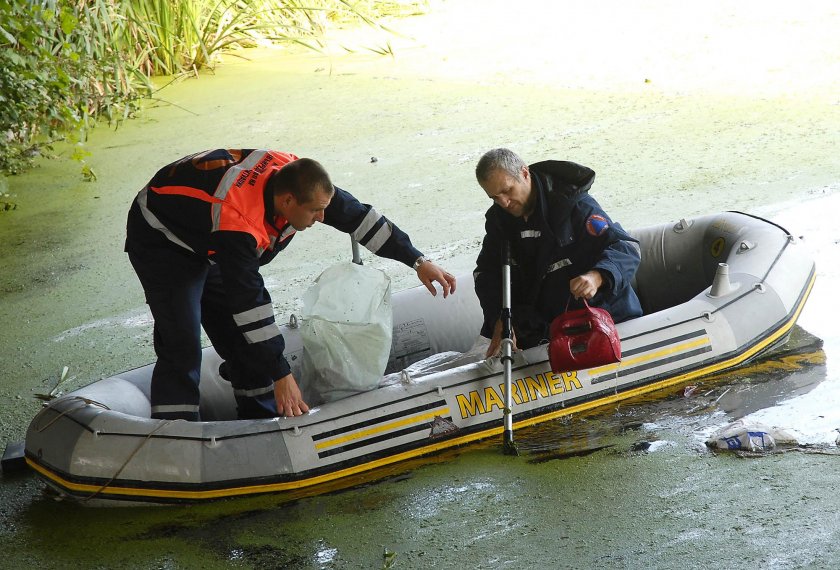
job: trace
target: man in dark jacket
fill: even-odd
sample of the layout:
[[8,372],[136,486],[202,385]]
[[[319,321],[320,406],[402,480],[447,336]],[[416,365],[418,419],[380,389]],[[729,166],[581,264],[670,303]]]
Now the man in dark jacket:
[[235,395],[240,418],[302,415],[309,410],[284,355],[285,344],[259,269],[287,246],[295,235],[320,221],[351,235],[372,253],[411,265],[433,296],[436,292],[433,282],[439,283],[445,297],[455,290],[455,278],[427,259],[412,244],[408,236],[386,218],[331,183],[328,174],[318,162],[279,151],[244,149],[216,149],[188,156],[160,169],[134,200],[128,216],[126,250],[143,287],[154,321],[154,347],[158,358],[152,375],[151,396],[153,418],[199,420],[200,335],[202,326],[225,364]]
[[616,323],[642,315],[640,302],[630,284],[640,262],[640,251],[636,241],[611,219],[588,193],[594,179],[594,172],[586,167],[566,161],[545,161],[528,166],[512,151],[502,148],[489,151],[480,160],[476,168],[477,181],[495,204],[486,212],[486,233],[474,272],[475,286],[484,314],[481,336],[492,339],[486,355],[495,355],[500,348],[501,330],[500,314],[502,302],[501,259],[502,245],[506,239],[511,245],[511,298],[513,327],[518,348],[529,348],[547,340],[550,322],[571,304],[578,309],[577,299],[587,299],[591,304],[608,310]]

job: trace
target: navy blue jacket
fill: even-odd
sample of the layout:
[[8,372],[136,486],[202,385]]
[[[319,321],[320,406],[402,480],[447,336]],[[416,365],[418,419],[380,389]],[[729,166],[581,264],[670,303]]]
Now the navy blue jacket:
[[573,299],[570,303],[569,280],[593,269],[600,270],[605,282],[589,303],[609,311],[616,323],[642,315],[640,302],[630,284],[641,260],[638,244],[618,224],[614,223],[588,192],[594,180],[594,173],[591,169],[571,162],[559,161],[545,161],[531,165],[532,191],[537,193],[535,207],[528,219],[514,217],[495,203],[486,213],[486,234],[476,264],[475,287],[484,315],[481,335],[490,338],[500,315],[502,301],[501,258],[502,242],[508,239],[511,245],[512,314],[519,348],[528,348],[548,338],[548,327],[553,319],[567,309],[583,306]]
[[[128,219],[126,251],[135,251],[158,247],[174,247],[201,261],[214,264],[212,269],[220,274],[228,307],[247,343],[254,362],[276,380],[288,374],[291,368],[283,355],[285,343],[274,316],[271,299],[260,273],[260,266],[269,262],[292,241],[296,230],[283,219],[274,215],[272,197],[266,192],[250,201],[255,210],[247,213],[256,224],[263,223],[270,240],[263,248],[252,234],[244,231],[220,231],[213,228],[215,198],[211,198],[222,188],[231,169],[240,169],[245,175],[256,170],[255,163],[271,151],[248,149],[215,149],[184,158],[160,169],[134,201]],[[421,255],[404,232],[368,204],[362,204],[348,192],[336,187],[331,201],[324,213],[324,223],[351,235],[372,253],[410,265]],[[297,158],[293,155],[281,154],[288,158]]]

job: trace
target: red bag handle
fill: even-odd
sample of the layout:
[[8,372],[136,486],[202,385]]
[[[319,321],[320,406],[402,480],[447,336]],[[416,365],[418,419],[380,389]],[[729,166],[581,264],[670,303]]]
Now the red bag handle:
[[[590,311],[591,313],[591,308],[588,304],[587,300],[585,298],[581,298],[579,299],[575,299],[576,302],[582,301],[586,309]],[[568,312],[569,310],[569,306],[571,301],[574,297],[570,295],[567,300],[567,303],[564,312]]]

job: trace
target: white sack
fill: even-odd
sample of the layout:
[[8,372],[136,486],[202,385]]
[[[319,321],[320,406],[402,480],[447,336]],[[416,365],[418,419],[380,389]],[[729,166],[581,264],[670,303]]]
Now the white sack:
[[332,401],[377,387],[387,366],[392,340],[391,280],[380,270],[347,262],[327,268],[303,296],[303,320],[301,336],[304,348],[302,369],[305,400],[311,405]]

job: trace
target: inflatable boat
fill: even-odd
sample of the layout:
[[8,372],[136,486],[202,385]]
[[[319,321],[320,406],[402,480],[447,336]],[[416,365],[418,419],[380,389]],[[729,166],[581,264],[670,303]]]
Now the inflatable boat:
[[[107,378],[49,402],[30,423],[25,440],[25,460],[59,496],[89,504],[118,504],[192,502],[268,493],[315,493],[367,473],[502,433],[505,390],[503,367],[498,357],[486,359],[475,344],[482,317],[469,275],[459,279],[458,293],[444,300],[420,287],[393,294],[393,340],[389,366],[378,388],[319,406],[302,417],[238,421],[231,386],[218,375],[220,359],[210,346],[204,350],[201,381],[201,422],[151,420],[149,394],[152,364]],[[725,212],[631,231],[642,248],[642,263],[633,283],[646,314],[618,325],[623,359],[615,364],[560,374],[551,371],[545,344],[514,353],[511,382],[513,428],[518,429],[737,367],[785,342],[813,286],[816,266],[803,247],[788,231],[767,220],[736,212]],[[303,348],[294,318],[284,328],[288,358],[297,373]]]

